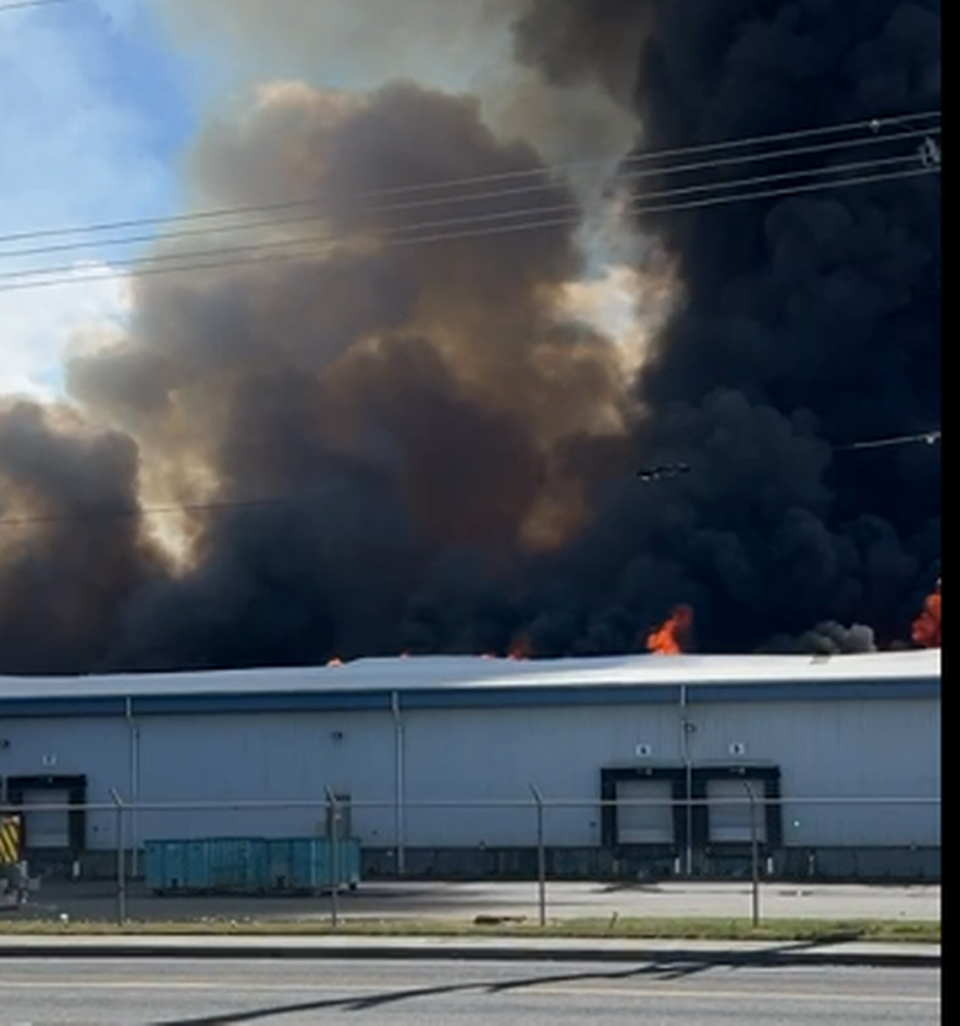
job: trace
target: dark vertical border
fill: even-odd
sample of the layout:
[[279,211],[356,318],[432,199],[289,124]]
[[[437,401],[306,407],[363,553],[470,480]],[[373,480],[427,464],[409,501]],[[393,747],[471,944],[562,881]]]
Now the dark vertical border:
[[[68,813],[68,831],[70,852],[75,857],[84,851],[86,846],[86,809],[87,779],[85,775],[63,776],[43,775],[39,776],[9,777],[7,783],[7,804],[12,807],[23,807],[26,792],[32,790],[62,790],[67,792],[69,805],[74,806]],[[23,850],[29,850],[29,818],[24,814],[23,821]]]

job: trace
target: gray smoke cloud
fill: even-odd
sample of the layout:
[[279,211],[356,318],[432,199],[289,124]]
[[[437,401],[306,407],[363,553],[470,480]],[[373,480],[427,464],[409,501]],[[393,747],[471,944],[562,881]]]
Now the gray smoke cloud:
[[[868,643],[865,632],[810,624],[870,624],[879,647],[903,637],[940,560],[939,454],[929,447],[838,457],[831,442],[927,429],[940,421],[940,202],[936,179],[643,218],[625,227],[675,271],[676,304],[634,381],[614,340],[558,315],[567,286],[582,276],[585,256],[577,234],[585,184],[551,173],[550,160],[642,137],[640,153],[819,124],[939,106],[938,1],[628,0],[404,5],[405,19],[387,19],[384,5],[293,5],[283,18],[272,3],[170,4],[175,30],[217,53],[237,83],[260,83],[242,102],[212,109],[186,163],[190,202],[222,207],[298,202],[299,221],[250,229],[240,238],[265,247],[247,262],[137,279],[128,337],[74,359],[67,372],[73,408],[0,403],[0,489],[4,517],[19,523],[0,534],[0,670],[26,672],[293,664],[397,652],[503,652],[519,639],[534,656],[638,651],[649,629],[682,602],[696,608],[698,644],[706,651],[752,651],[779,637],[844,650]],[[413,245],[424,223],[442,226],[469,215],[531,222],[558,208],[570,211],[569,224]],[[399,193],[426,184],[519,173],[536,190],[465,201],[462,187]],[[158,256],[191,259],[224,238],[159,241]],[[690,463],[689,476],[644,485],[635,470],[674,461]],[[170,517],[116,515],[169,501],[210,506]],[[377,65],[388,48],[407,80],[385,83]],[[603,123],[583,136],[585,110]],[[456,70],[455,94],[437,87]]]
[[803,654],[827,656],[850,654],[869,654],[877,651],[875,633],[871,627],[859,624],[848,627],[835,622],[824,622],[797,638],[778,636],[763,647],[763,651],[772,654]]
[[[500,142],[482,122],[477,103],[402,83],[357,98],[322,92],[302,84],[269,87],[243,119],[214,119],[197,143],[192,165],[196,188],[217,207],[275,204],[316,196],[316,208],[289,229],[289,239],[327,237],[302,259],[141,280],[137,285],[135,322],[129,340],[72,362],[70,390],[86,409],[127,428],[162,481],[188,500],[206,482],[218,504],[292,496],[289,506],[204,516],[188,527],[194,546],[188,572],[157,581],[126,605],[122,641],[106,654],[106,664],[206,666],[396,651],[405,643],[405,609],[443,554],[463,549],[507,565],[527,550],[564,543],[581,524],[591,472],[588,453],[608,446],[627,399],[619,352],[608,339],[557,322],[551,297],[577,275],[581,260],[573,241],[576,220],[552,230],[486,236],[423,246],[388,245],[406,226],[464,216],[454,193],[415,210],[359,198],[443,179],[521,173],[540,183],[534,206],[577,208],[572,193],[552,178],[530,145]],[[536,219],[530,193],[485,203],[484,213]]]
[[635,40],[612,31],[608,40],[619,57],[614,66],[626,74],[615,97],[598,81],[565,82],[548,80],[524,63],[513,61],[516,17],[525,10],[524,0],[401,0],[356,0],[333,2],[306,0],[237,0],[228,4],[175,0],[162,0],[157,9],[179,44],[218,67],[225,80],[234,84],[295,79],[322,89],[371,90],[393,81],[406,80],[449,92],[470,94],[480,101],[486,121],[502,139],[522,138],[534,145],[547,161],[569,163],[606,158],[610,162],[570,173],[583,190],[596,191],[604,176],[637,138],[637,118],[629,102]]

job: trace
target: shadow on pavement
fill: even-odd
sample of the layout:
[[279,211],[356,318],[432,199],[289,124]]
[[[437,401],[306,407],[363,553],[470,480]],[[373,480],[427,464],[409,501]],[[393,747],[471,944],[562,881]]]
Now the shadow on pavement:
[[686,962],[671,959],[651,962],[630,970],[560,974],[551,976],[536,976],[492,983],[479,982],[388,991],[361,997],[336,998],[285,1005],[274,1005],[248,1011],[209,1015],[194,1018],[158,1021],[154,1026],[233,1026],[279,1016],[335,1009],[350,1012],[363,1012],[409,1001],[461,993],[472,993],[493,997],[501,994],[552,985],[597,982],[612,982],[645,978],[667,982],[691,976],[720,965],[731,965],[730,960],[709,963],[704,961]]

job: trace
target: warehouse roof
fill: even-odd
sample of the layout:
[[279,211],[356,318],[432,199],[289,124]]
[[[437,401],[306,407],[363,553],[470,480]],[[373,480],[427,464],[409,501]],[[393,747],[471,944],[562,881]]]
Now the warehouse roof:
[[675,701],[684,685],[691,701],[875,697],[895,697],[902,693],[939,695],[941,668],[940,650],[826,657],[792,656],[647,656],[545,661],[508,661],[478,658],[442,657],[361,660],[344,666],[62,678],[0,678],[0,714],[34,714],[114,712],[129,699],[140,713],[203,711],[251,711],[273,709],[389,708],[395,696],[407,707],[445,707],[471,705]]

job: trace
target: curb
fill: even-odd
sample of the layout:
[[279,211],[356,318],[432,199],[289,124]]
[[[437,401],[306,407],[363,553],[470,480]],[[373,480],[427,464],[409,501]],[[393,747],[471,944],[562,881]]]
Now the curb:
[[0,940],[0,959],[155,960],[173,959],[237,961],[251,960],[402,961],[543,962],[637,962],[675,965],[779,967],[796,965],[889,968],[941,968],[941,950],[882,949],[877,950],[813,948],[804,946],[745,950],[734,947],[706,949],[685,947],[623,946],[572,946],[556,947],[446,944],[442,943],[337,945],[232,944],[179,942],[167,943],[146,940],[140,944],[94,941],[83,943],[36,943]]

